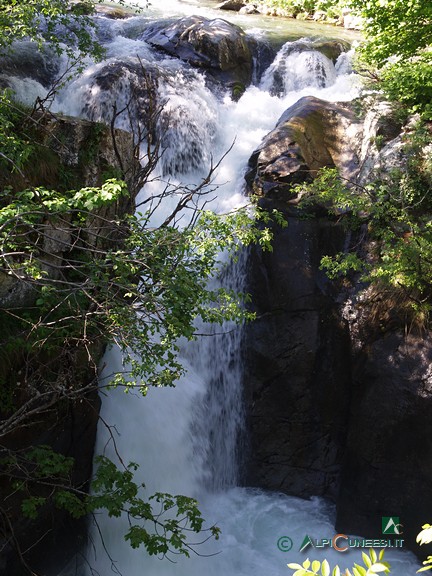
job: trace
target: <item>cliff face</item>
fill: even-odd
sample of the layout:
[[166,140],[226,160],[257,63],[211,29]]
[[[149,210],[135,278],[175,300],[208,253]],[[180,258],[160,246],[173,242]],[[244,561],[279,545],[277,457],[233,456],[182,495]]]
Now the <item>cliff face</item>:
[[[97,364],[105,345],[102,335],[88,342],[76,342],[65,334],[63,345],[40,347],[37,353],[23,345],[13,345],[18,335],[12,323],[7,323],[8,313],[30,308],[33,312],[38,308],[37,290],[24,280],[2,273],[0,280],[0,310],[8,312],[3,315],[0,379],[2,388],[0,422],[0,455],[7,463],[0,478],[1,489],[4,500],[1,511],[0,534],[2,550],[0,568],[1,574],[28,574],[26,563],[43,576],[55,575],[85,541],[86,521],[73,519],[70,514],[49,503],[39,507],[36,519],[26,518],[21,511],[22,500],[29,495],[16,489],[15,464],[11,465],[11,458],[28,466],[26,451],[36,446],[48,446],[62,456],[75,459],[67,480],[72,488],[87,491],[92,469],[93,452],[100,402],[97,391]],[[41,120],[40,145],[44,151],[37,164],[28,171],[31,186],[33,177],[39,186],[77,190],[86,186],[100,186],[108,176],[132,173],[135,166],[132,135],[117,131],[115,150],[109,127],[72,118],[51,117]],[[61,269],[65,258],[70,256],[77,241],[65,217],[57,224],[47,218],[42,239],[46,271],[54,279]],[[110,232],[109,223],[133,210],[135,197],[126,195],[118,201],[95,211],[87,219],[82,231],[88,245],[103,252]],[[29,483],[32,494],[50,501],[50,487]],[[25,184],[16,180],[13,185],[19,190]],[[27,473],[24,466],[20,472]]]
[[[337,167],[343,175],[365,183],[375,170],[401,166],[400,139],[388,128],[382,104],[361,123],[346,108],[309,98],[301,100],[287,111],[251,158],[247,180],[251,188],[262,197],[262,206],[281,209],[289,223],[285,230],[275,229],[273,253],[268,254],[253,249],[250,262],[249,286],[259,319],[246,328],[247,369],[245,379],[251,445],[247,482],[306,498],[316,495],[328,497],[337,503],[337,531],[375,538],[381,537],[381,516],[399,516],[407,546],[419,552],[414,537],[427,519],[432,483],[432,448],[429,442],[432,393],[432,335],[425,325],[420,329],[408,325],[393,294],[365,290],[365,285],[330,282],[319,267],[321,258],[345,250],[354,242],[363,242],[363,250],[368,250],[364,229],[355,234],[343,229],[338,218],[328,216],[326,206],[316,207],[312,215],[299,208],[297,195],[291,192],[291,184],[312,178],[319,167]],[[385,135],[389,143],[380,153],[372,146],[374,131]]]
[[251,440],[251,468],[250,479],[253,484],[299,496],[321,495],[336,498],[346,432],[350,399],[350,381],[351,373],[348,327],[338,314],[338,304],[331,286],[324,274],[318,270],[320,258],[324,253],[335,252],[343,246],[344,232],[323,219],[303,220],[292,210],[285,212],[288,222],[287,229],[275,231],[273,252],[265,254],[254,248],[251,258],[249,290],[252,294],[258,319],[247,327],[246,387],[249,405]]

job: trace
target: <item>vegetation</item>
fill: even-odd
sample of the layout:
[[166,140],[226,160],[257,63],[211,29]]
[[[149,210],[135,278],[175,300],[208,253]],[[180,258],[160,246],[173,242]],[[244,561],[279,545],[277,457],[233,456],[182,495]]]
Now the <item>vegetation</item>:
[[370,0],[366,3],[362,0],[351,0],[351,4],[364,18],[364,29],[367,41],[361,49],[362,65],[368,67],[372,77],[379,80],[379,86],[391,100],[398,102],[408,109],[409,113],[420,112],[425,119],[432,119],[432,56],[431,52],[432,18],[432,3],[421,0]]
[[[270,219],[269,214],[248,207],[220,217],[203,208],[207,195],[216,189],[213,180],[219,163],[210,166],[208,174],[198,186],[166,187],[162,193],[143,202],[135,216],[120,208],[149,178],[160,157],[160,144],[149,137],[161,111],[154,102],[146,126],[138,127],[133,152],[137,166],[129,171],[118,151],[115,129],[110,127],[118,165],[109,167],[110,176],[99,186],[70,188],[70,176],[58,157],[39,140],[47,113],[43,106],[28,111],[14,102],[11,92],[4,90],[0,96],[1,175],[0,208],[0,284],[25,295],[19,305],[5,301],[0,312],[4,342],[0,375],[0,460],[9,497],[0,508],[4,537],[13,540],[23,563],[32,574],[14,531],[17,501],[24,516],[33,520],[43,506],[51,505],[69,512],[74,519],[104,508],[110,516],[128,515],[130,529],[125,537],[133,547],[144,546],[150,554],[168,555],[171,551],[188,555],[192,549],[186,534],[202,532],[203,521],[195,500],[181,495],[157,494],[144,498],[142,488],[132,480],[137,466],[133,462],[118,468],[105,457],[99,457],[91,495],[87,494],[85,484],[76,487],[72,460],[47,445],[18,447],[17,434],[34,426],[40,431],[41,418],[48,427],[69,402],[84,401],[97,387],[97,367],[102,346],[107,342],[117,343],[124,353],[125,373],[115,375],[111,384],[138,388],[145,394],[147,387],[173,385],[184,370],[177,357],[179,338],[195,339],[194,322],[198,315],[208,322],[241,321],[251,317],[243,308],[243,296],[224,288],[210,289],[207,282],[221,271],[220,251],[224,250],[232,257],[252,241],[269,248],[270,236],[265,226],[256,224]],[[12,50],[15,41],[30,37],[42,51],[47,44],[70,57],[72,68],[87,54],[100,58],[103,52],[93,37],[88,3],[69,12],[65,0],[0,2],[1,50]],[[54,180],[37,181],[34,164],[41,164],[42,155],[47,155],[47,166],[59,165]],[[157,228],[151,223],[165,201],[175,199],[174,207]],[[87,152],[91,161],[94,139],[89,139]],[[218,537],[218,527],[211,527],[208,535]],[[147,141],[143,157],[139,147]],[[108,129],[95,127],[96,135]],[[62,43],[72,37],[72,46]]]
[[311,185],[300,185],[297,190],[303,194],[303,206],[314,204],[329,207],[329,214],[355,233],[357,240],[350,249],[333,257],[324,256],[320,265],[332,279],[355,276],[356,281],[372,284],[378,290],[397,297],[399,310],[402,314],[401,321],[409,326],[413,323],[423,326],[429,323],[432,304],[432,201],[431,197],[432,177],[432,139],[428,129],[419,124],[414,132],[406,135],[404,150],[407,160],[406,166],[396,169],[378,179],[363,186],[341,179],[336,169],[323,169]]
[[[417,536],[416,541],[421,545],[426,544],[430,544],[432,541],[432,527],[429,523],[422,525],[422,529]],[[422,572],[432,570],[432,556],[428,556],[427,559],[423,563],[423,567],[416,572]]]
[[[299,17],[307,15],[312,15],[317,12],[325,12],[328,18],[338,18],[342,13],[343,8],[347,5],[347,0],[267,0],[263,3],[267,8],[272,8],[276,10],[276,14],[285,15],[293,17]],[[255,4],[257,2],[251,2]]]
[[295,563],[289,563],[287,567],[294,571],[292,576],[373,576],[382,573],[389,573],[390,565],[383,560],[384,554],[384,550],[380,550],[378,556],[374,549],[370,549],[369,555],[364,552],[362,554],[362,558],[364,565],[356,564],[350,569],[346,569],[342,571],[337,564],[332,570],[327,560],[322,562],[315,560],[311,562],[309,559],[305,560],[302,565]]
[[[337,564],[332,570],[327,560],[321,562],[317,560],[311,561],[307,558],[301,565],[297,563],[288,563],[288,568],[293,571],[292,576],[373,576],[377,574],[387,574],[391,572],[391,567],[389,563],[384,560],[384,556],[385,550],[383,549],[377,554],[374,549],[370,549],[368,554],[362,552],[363,565],[356,563],[351,568],[341,569]],[[424,524],[420,532],[417,536],[416,540],[420,545],[432,542],[432,526],[429,524]],[[429,556],[423,563],[423,567],[416,571],[417,573],[427,571],[432,569],[432,556]]]

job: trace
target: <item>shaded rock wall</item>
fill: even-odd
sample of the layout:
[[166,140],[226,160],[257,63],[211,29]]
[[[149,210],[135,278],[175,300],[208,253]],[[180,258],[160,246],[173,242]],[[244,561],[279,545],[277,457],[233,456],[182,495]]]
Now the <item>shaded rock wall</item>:
[[[430,522],[432,507],[432,446],[429,440],[431,434],[432,370],[432,334],[424,328],[416,331],[406,324],[396,302],[384,293],[378,306],[372,303],[372,297],[360,283],[351,288],[342,283],[334,284],[326,279],[319,267],[321,257],[343,250],[357,240],[344,233],[337,221],[318,207],[306,219],[290,187],[301,179],[313,178],[315,170],[322,166],[336,166],[364,184],[368,177],[382,176],[396,165],[404,165],[400,137],[386,129],[390,125],[382,119],[386,107],[381,105],[370,111],[362,123],[346,108],[305,97],[288,110],[250,159],[249,187],[261,195],[264,207],[281,209],[287,216],[288,228],[275,231],[273,253],[262,254],[257,248],[252,251],[249,271],[250,289],[259,319],[246,329],[247,370],[245,383],[251,443],[246,482],[303,497],[323,495],[337,502],[337,531],[381,538],[381,516],[399,516],[406,545],[425,558],[427,551],[416,546],[415,537],[424,522]],[[374,145],[374,129],[378,134],[384,124],[386,145],[379,151]]]
[[318,267],[321,255],[340,250],[344,242],[344,232],[326,221],[301,219],[301,215],[293,210],[288,214],[288,228],[275,231],[273,253],[263,253],[255,247],[251,257],[249,290],[252,294],[258,319],[246,328],[247,367],[246,383],[249,423],[251,434],[250,461],[248,478],[253,484],[299,496],[320,495],[335,498],[338,492],[339,477],[346,429],[350,395],[349,335],[346,323],[338,315],[338,307],[332,295],[332,287]]
[[341,478],[341,489],[337,501],[336,529],[373,537],[380,533],[380,521],[382,516],[399,516],[403,527],[403,535],[409,547],[425,558],[428,553],[423,546],[420,552],[415,542],[415,536],[432,515],[432,446],[430,440],[432,433],[432,334],[425,332],[421,334],[405,334],[401,331],[388,333],[372,342],[366,343],[353,359],[352,398],[349,417],[349,425]]

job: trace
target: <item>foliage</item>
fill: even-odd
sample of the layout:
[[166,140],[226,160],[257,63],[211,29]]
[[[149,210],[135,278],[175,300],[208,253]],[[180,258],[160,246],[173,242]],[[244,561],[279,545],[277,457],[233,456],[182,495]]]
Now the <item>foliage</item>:
[[[416,542],[421,545],[428,544],[432,542],[432,526],[429,524],[423,524],[422,529],[416,538]],[[423,572],[428,570],[432,570],[432,556],[428,556],[426,560],[422,562],[424,566],[416,572]]]
[[393,56],[403,56],[407,58],[418,55],[429,46],[432,32],[432,7],[430,3],[422,0],[367,0],[350,0],[351,6],[359,11],[365,19],[365,30],[368,42],[364,48],[365,52],[371,60],[381,65],[385,63],[387,59]]
[[324,169],[312,184],[300,186],[298,190],[304,194],[303,207],[316,203],[329,209],[330,214],[351,230],[368,234],[369,251],[365,252],[360,244],[349,251],[332,256],[325,255],[320,265],[332,279],[354,273],[360,274],[360,280],[389,288],[401,290],[417,315],[427,318],[432,301],[432,208],[431,185],[432,171],[431,138],[428,128],[421,127],[405,142],[405,153],[408,158],[406,170],[395,170],[388,176],[362,187],[342,180],[335,169]]
[[383,89],[390,100],[397,101],[401,103],[403,107],[411,113],[415,113],[419,112],[426,119],[432,119],[432,52],[426,52],[411,59],[400,59],[395,63],[388,65],[383,68],[381,77]]
[[192,551],[196,552],[195,545],[190,543],[187,537],[189,533],[196,534],[206,532],[205,539],[213,538],[218,539],[220,531],[215,525],[204,529],[204,520],[198,508],[198,503],[195,499],[180,495],[173,496],[165,493],[156,493],[150,496],[145,496],[145,486],[134,483],[134,475],[138,468],[135,463],[131,463],[121,471],[108,458],[101,456],[96,458],[97,469],[92,484],[91,494],[71,485],[71,476],[74,464],[73,459],[54,452],[50,446],[42,445],[21,452],[12,452],[1,460],[5,475],[12,477],[15,493],[22,493],[21,509],[23,516],[32,519],[36,519],[40,508],[50,503],[60,509],[65,510],[75,519],[90,514],[94,516],[97,512],[103,510],[111,517],[123,516],[127,519],[128,527],[125,538],[133,548],[144,546],[150,555],[166,556],[171,553],[182,554],[188,557]]
[[404,104],[410,112],[420,111],[425,118],[432,119],[431,105],[432,75],[430,45],[432,34],[432,3],[421,0],[355,0],[351,0],[351,5],[360,12],[364,19],[367,42],[361,48],[362,59],[368,65],[374,66],[380,71],[375,73],[380,81],[380,86],[388,97]]
[[333,17],[340,15],[342,13],[342,9],[346,4],[346,0],[266,0],[265,5],[271,7],[280,9],[291,15],[296,16],[300,14],[312,14],[318,11],[322,11],[326,12],[328,16]]
[[70,11],[66,0],[30,0],[11,2],[7,0],[0,0],[0,28],[2,32],[0,42],[0,47],[5,51],[12,46],[13,42],[25,39],[31,39],[37,42],[39,49],[43,49],[46,42],[59,54],[65,52],[76,61],[84,56],[90,54],[97,58],[101,58],[102,52],[99,43],[95,40],[93,32],[94,24],[88,13],[95,4],[87,1],[87,9]]
[[332,570],[327,560],[321,562],[317,560],[311,561],[307,558],[302,565],[295,563],[289,563],[288,567],[294,571],[292,576],[307,576],[311,575],[318,576],[373,576],[380,573],[389,573],[390,569],[390,565],[383,560],[384,554],[384,550],[380,551],[378,556],[373,548],[369,550],[369,555],[362,551],[363,566],[356,563],[351,569],[345,569],[343,572],[337,564]]
[[[23,310],[4,310],[4,315],[12,313],[31,350],[55,348],[66,342],[84,343],[99,333],[119,345],[125,353],[125,362],[131,366],[131,375],[127,380],[120,374],[113,383],[135,386],[138,378],[142,378],[141,388],[144,393],[149,385],[172,385],[184,371],[176,357],[179,338],[194,339],[194,320],[199,315],[207,322],[248,319],[249,315],[239,304],[240,295],[225,289],[209,290],[207,280],[220,271],[219,253],[224,249],[231,257],[243,246],[257,240],[265,247],[269,247],[270,237],[266,228],[261,231],[250,217],[246,208],[220,217],[208,211],[197,211],[190,225],[181,230],[169,216],[162,226],[154,228],[150,222],[154,209],[116,221],[102,218],[91,220],[91,212],[115,201],[126,192],[125,184],[109,179],[101,188],[85,188],[63,194],[42,188],[21,191],[11,198],[7,191],[3,198],[3,206],[0,210],[0,269],[4,274],[30,286],[39,293],[34,306]],[[106,236],[104,250],[92,245],[90,224]],[[46,249],[47,242],[56,232],[64,235],[54,259],[50,258],[51,244]],[[265,212],[256,211],[256,218],[269,218]]]

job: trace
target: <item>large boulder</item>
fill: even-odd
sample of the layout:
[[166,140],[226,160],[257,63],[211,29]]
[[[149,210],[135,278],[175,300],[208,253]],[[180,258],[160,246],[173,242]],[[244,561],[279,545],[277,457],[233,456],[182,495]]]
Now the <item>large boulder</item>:
[[339,104],[333,104],[310,96],[301,98],[298,102],[286,110],[277,123],[275,129],[266,136],[260,146],[251,156],[246,181],[255,194],[272,198],[284,199],[288,201],[294,199],[291,190],[293,185],[310,179],[323,167],[338,167],[342,176],[347,179],[353,179],[359,170],[358,143],[361,139],[362,126],[349,108]]
[[204,70],[213,78],[229,87],[237,85],[248,86],[252,81],[253,61],[249,38],[242,29],[222,19],[215,19],[211,20],[200,16],[192,16],[183,18],[168,26],[151,28],[145,34],[146,41],[167,53],[188,62],[193,66]]

